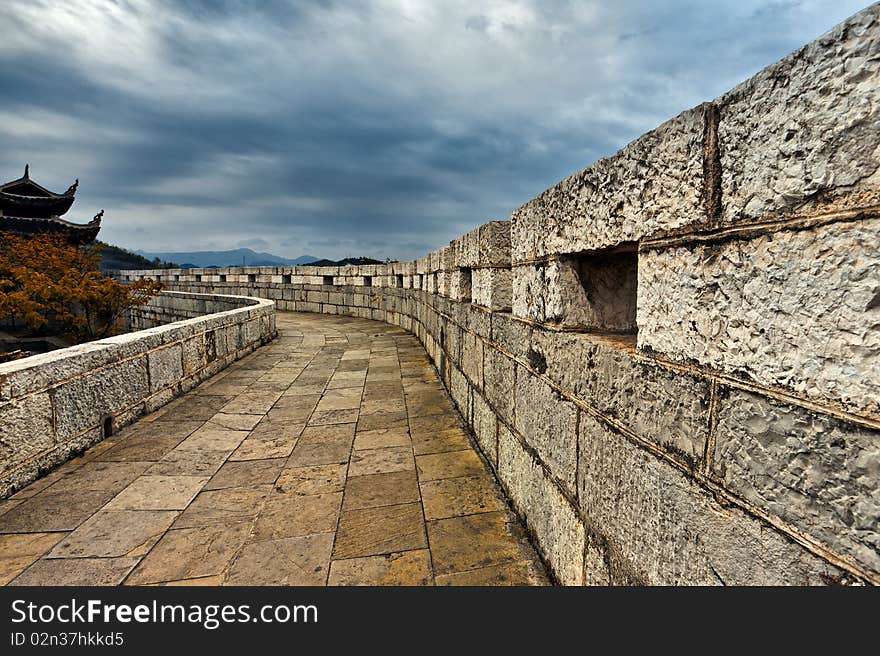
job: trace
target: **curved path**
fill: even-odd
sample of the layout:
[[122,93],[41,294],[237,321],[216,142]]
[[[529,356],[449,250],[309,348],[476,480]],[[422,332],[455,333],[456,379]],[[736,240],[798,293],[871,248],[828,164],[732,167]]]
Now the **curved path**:
[[547,578],[520,525],[472,443],[424,351],[414,336],[396,327],[369,320],[313,314],[278,313],[279,338],[153,414],[147,416],[0,503],[0,583],[31,585],[63,584],[296,585],[353,584],[544,584]]

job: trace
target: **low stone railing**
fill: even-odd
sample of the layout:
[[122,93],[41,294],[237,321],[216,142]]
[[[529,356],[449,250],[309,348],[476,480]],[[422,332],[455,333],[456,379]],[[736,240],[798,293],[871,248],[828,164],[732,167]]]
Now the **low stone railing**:
[[177,290],[253,295],[274,300],[279,309],[353,315],[400,325],[420,338],[492,467],[558,580],[568,584],[750,584],[880,582],[880,168],[880,8],[873,6],[716,100],[686,111],[618,152],[561,182],[513,212],[510,222],[489,222],[420,260],[382,266],[266,268],[123,272],[123,278],[158,277]]
[[271,301],[247,297],[165,292],[153,298],[149,304],[132,312],[131,323],[136,328],[149,328],[0,365],[0,498],[6,496],[141,416],[156,409],[274,337],[275,333],[275,307]]

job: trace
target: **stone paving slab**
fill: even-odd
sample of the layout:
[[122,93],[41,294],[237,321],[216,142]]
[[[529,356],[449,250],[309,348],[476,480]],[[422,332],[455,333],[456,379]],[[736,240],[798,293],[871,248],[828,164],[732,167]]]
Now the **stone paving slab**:
[[187,394],[132,425],[0,503],[0,585],[547,585],[546,573],[491,473],[479,455],[425,352],[412,335],[396,327],[364,319],[299,313],[278,313],[279,339],[232,365]]

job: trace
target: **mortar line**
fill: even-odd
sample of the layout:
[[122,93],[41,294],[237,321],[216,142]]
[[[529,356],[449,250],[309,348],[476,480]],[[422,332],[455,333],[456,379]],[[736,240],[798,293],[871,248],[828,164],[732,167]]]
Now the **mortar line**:
[[[663,249],[674,246],[708,243],[732,239],[754,239],[764,235],[787,230],[802,231],[837,223],[844,223],[875,218],[880,214],[880,205],[869,205],[857,208],[825,212],[817,214],[798,214],[776,219],[760,219],[725,227],[691,231],[679,234],[672,228],[667,236],[640,239],[638,252]],[[614,245],[564,253],[556,253],[511,261],[511,268],[540,265],[558,261],[563,258],[582,253],[597,253],[612,250]]]
[[[591,341],[595,344],[622,351],[630,355],[635,361],[655,365],[674,373],[685,373],[711,383],[713,379],[735,388],[757,393],[802,408],[827,415],[854,424],[880,431],[880,420],[841,409],[833,405],[809,400],[794,395],[781,388],[757,384],[713,368],[705,366],[696,366],[667,359],[635,348],[623,349],[603,341]],[[590,337],[597,334],[581,329],[560,329],[519,317],[507,316],[513,320],[549,332],[581,334]],[[470,331],[452,317],[433,306],[428,305],[449,323],[476,336],[485,343],[495,347],[499,351],[505,352],[502,345],[490,338]],[[535,372],[527,362],[522,363],[530,371]]]
[[716,441],[716,434],[718,422],[719,392],[717,380],[713,379],[710,385],[710,398],[708,410],[708,430],[705,444],[703,461],[700,467],[703,474],[708,477],[712,474],[714,468],[714,464]]
[[[880,584],[880,573],[872,573],[860,566],[847,556],[840,554],[811,537],[802,533],[797,529],[759,509],[713,481],[694,468],[686,465],[654,443],[639,436],[615,418],[606,415],[586,402],[572,396],[543,374],[535,374],[563,396],[609,426],[615,432],[674,466],[682,472],[691,476],[709,490],[718,493],[733,504],[763,520],[813,553],[827,560],[839,568],[846,570],[860,578]],[[518,358],[498,348],[501,353],[518,363],[523,364]],[[583,516],[578,512],[578,516],[583,522]]]

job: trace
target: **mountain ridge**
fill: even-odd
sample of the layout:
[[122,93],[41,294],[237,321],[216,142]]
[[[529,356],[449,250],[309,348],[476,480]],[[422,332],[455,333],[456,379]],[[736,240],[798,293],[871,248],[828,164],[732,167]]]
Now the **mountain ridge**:
[[321,259],[310,255],[304,255],[291,259],[264,252],[257,252],[248,248],[235,249],[216,251],[205,251],[155,252],[140,250],[133,251],[150,260],[157,258],[163,261],[178,262],[181,268],[199,268],[241,266],[293,266],[307,264]]

